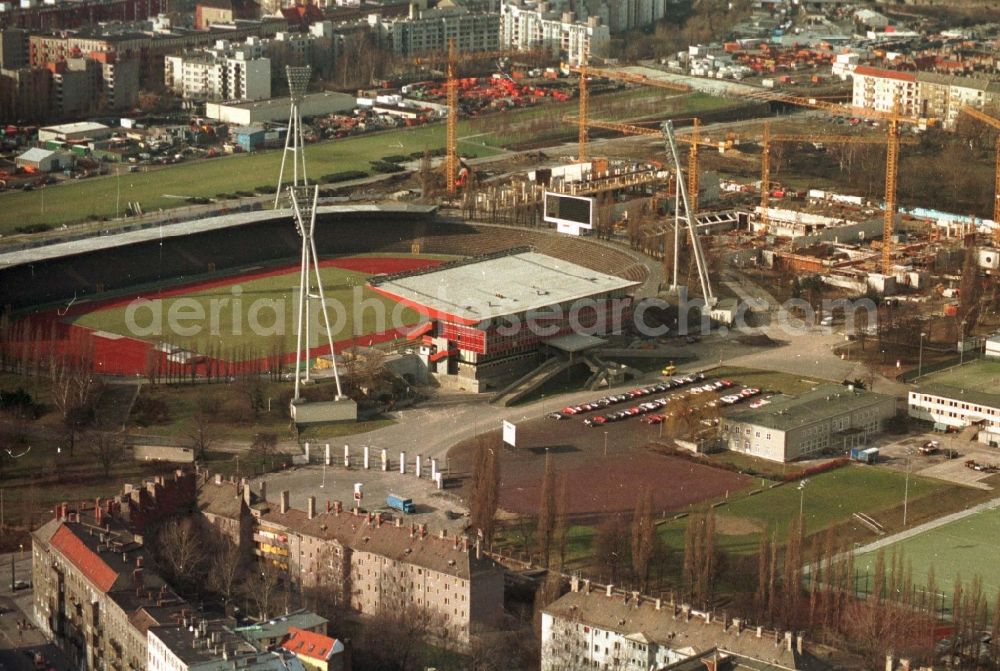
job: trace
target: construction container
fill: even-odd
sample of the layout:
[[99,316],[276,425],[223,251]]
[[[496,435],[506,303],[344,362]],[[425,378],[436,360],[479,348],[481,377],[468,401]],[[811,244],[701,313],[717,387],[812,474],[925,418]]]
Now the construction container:
[[872,448],[856,447],[850,449],[850,457],[851,459],[860,463],[873,464],[877,463],[879,452],[879,448]]

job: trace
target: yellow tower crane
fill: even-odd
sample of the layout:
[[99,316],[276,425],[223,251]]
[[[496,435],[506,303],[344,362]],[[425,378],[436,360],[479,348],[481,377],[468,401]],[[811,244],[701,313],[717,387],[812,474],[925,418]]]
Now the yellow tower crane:
[[590,125],[589,120],[589,93],[587,81],[588,77],[596,77],[640,85],[652,86],[680,92],[688,92],[692,90],[690,86],[650,78],[645,76],[618,70],[590,67],[586,61],[577,66],[571,66],[568,70],[580,74],[579,93],[579,109],[577,117],[579,128],[579,140],[578,157],[581,162],[586,161],[588,136],[587,129]]
[[[887,142],[886,198],[882,271],[887,274],[891,269],[891,238],[894,226],[896,195],[896,179],[898,167],[899,124],[914,125],[922,129],[935,124],[935,119],[904,116],[899,114],[897,104],[892,111],[880,111],[867,108],[841,104],[816,97],[797,96],[745,86],[732,85],[732,97],[791,105],[821,110],[831,114],[887,122]],[[691,90],[682,85],[624,70],[587,68],[589,75],[637,84],[655,86],[677,90]],[[570,69],[579,71],[579,67]]]
[[[458,159],[457,154],[457,130],[459,110],[459,89],[457,76],[458,52],[454,38],[449,38],[447,53],[443,55],[437,54],[415,58],[412,62],[417,65],[446,65],[446,103],[448,107],[446,134],[445,179],[448,193],[452,196],[456,191]],[[463,53],[462,58],[464,62],[470,62],[503,58],[535,59],[550,56],[549,52],[542,50],[533,50],[519,51],[501,50]]]
[[[1000,245],[1000,133],[998,133],[996,141],[994,195],[994,203],[993,218],[995,225],[993,232],[994,244]],[[966,106],[961,109],[961,112],[1000,131],[1000,120],[974,107]]]

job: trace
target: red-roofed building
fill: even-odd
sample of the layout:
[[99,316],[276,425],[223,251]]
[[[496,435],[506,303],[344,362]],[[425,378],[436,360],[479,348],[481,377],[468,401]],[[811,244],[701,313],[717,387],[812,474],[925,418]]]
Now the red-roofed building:
[[91,550],[66,526],[60,526],[52,538],[51,547],[62,553],[65,558],[69,560],[94,587],[101,592],[106,592],[110,590],[118,578],[118,573],[102,560],[100,556]]
[[32,571],[35,619],[43,631],[73,662],[73,668],[136,670],[146,669],[147,651],[147,631],[149,627],[175,624],[188,607],[155,573],[147,571],[142,538],[125,528],[121,521],[123,499],[98,501],[85,512],[70,512],[65,504],[58,507],[57,517],[32,533]]
[[326,671],[348,671],[348,666],[345,661],[346,653],[344,644],[337,639],[317,633],[295,627],[290,627],[288,634],[282,642],[281,647],[297,656],[307,670]]

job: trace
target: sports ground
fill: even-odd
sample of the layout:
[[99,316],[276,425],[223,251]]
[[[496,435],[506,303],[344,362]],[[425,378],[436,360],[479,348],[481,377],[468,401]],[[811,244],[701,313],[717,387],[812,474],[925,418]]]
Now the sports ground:
[[[245,365],[278,355],[285,364],[295,360],[299,267],[284,265],[270,268],[258,268],[206,281],[153,289],[103,301],[78,303],[65,310],[55,310],[32,316],[32,322],[56,327],[40,329],[43,334],[53,333],[56,341],[47,345],[57,349],[71,347],[67,343],[89,343],[96,373],[138,376],[149,371],[151,356],[167,356],[155,348],[162,343],[224,362]],[[369,345],[390,341],[403,336],[420,318],[419,314],[369,290],[364,284],[371,275],[413,270],[440,264],[445,256],[382,256],[374,255],[331,258],[321,263],[321,275],[330,315],[334,349],[339,351],[354,344]],[[309,355],[311,359],[330,353],[324,330],[319,339],[310,344]],[[312,323],[322,324],[314,310]]]
[[[976,575],[980,576],[987,599],[992,603],[993,598],[1000,588],[1000,565],[995,556],[997,541],[1000,536],[1000,509],[995,508],[971,514],[967,517],[927,531],[889,546],[885,551],[887,564],[893,551],[902,553],[904,566],[907,562],[912,564],[915,584],[925,585],[928,570],[933,566],[938,589],[945,593],[945,601],[948,602],[956,579],[960,577],[966,584]],[[873,572],[876,553],[872,552],[857,557],[856,567],[860,576]],[[864,589],[863,577],[859,582],[859,588]]]
[[996,393],[1000,386],[1000,361],[995,361],[981,359],[924,376],[918,381],[922,384],[939,384],[977,392]]

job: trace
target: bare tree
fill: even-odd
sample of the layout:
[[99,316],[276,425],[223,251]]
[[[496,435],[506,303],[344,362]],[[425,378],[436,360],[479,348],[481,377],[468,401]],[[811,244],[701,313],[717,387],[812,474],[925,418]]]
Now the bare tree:
[[90,452],[100,466],[105,478],[109,477],[112,466],[121,459],[123,447],[121,437],[115,433],[99,431],[95,431],[88,434],[85,439],[86,444]]
[[627,526],[624,520],[619,517],[610,517],[598,528],[594,543],[594,558],[595,566],[611,583],[618,583],[625,578],[631,563],[629,557],[631,546],[627,532]]
[[250,446],[250,455],[259,462],[264,469],[268,470],[272,467],[274,458],[277,453],[277,435],[265,432],[256,434],[253,439]]
[[258,617],[263,620],[268,619],[275,613],[276,603],[280,595],[286,571],[269,561],[265,562],[252,572],[245,584],[247,595],[257,608]]
[[632,521],[632,560],[633,572],[638,583],[638,590],[645,590],[648,583],[650,563],[658,539],[652,513],[652,492],[646,488],[638,497]]
[[538,526],[536,539],[542,562],[545,567],[549,567],[549,556],[551,548],[553,531],[555,525],[556,503],[555,475],[550,455],[546,452],[545,468],[542,481],[538,517]]
[[495,528],[495,517],[499,502],[499,463],[497,450],[487,445],[484,440],[480,440],[477,446],[477,451],[473,474],[472,487],[470,498],[470,517],[472,527],[481,532],[484,539],[487,543],[491,542]]
[[557,481],[557,487],[555,517],[555,528],[553,534],[553,538],[558,556],[557,570],[561,572],[565,570],[565,563],[568,546],[570,526],[569,500],[566,477],[560,475]]
[[224,598],[227,605],[236,593],[238,585],[243,575],[245,567],[245,558],[238,545],[230,537],[220,534],[216,541],[211,549],[212,553],[210,559],[209,578],[208,583],[211,588]]
[[198,459],[205,461],[208,449],[219,440],[220,434],[213,421],[213,416],[200,403],[198,407],[185,428],[185,435],[190,440]]
[[400,606],[383,608],[370,619],[365,629],[363,644],[358,646],[359,656],[363,653],[367,668],[376,668],[388,671],[416,671],[425,668],[428,649],[426,643],[443,640],[446,624],[445,618],[441,614],[413,604],[405,604]]
[[203,584],[206,565],[206,542],[204,529],[195,517],[179,517],[168,520],[159,531],[156,537],[157,558],[162,568],[182,587],[191,588]]

